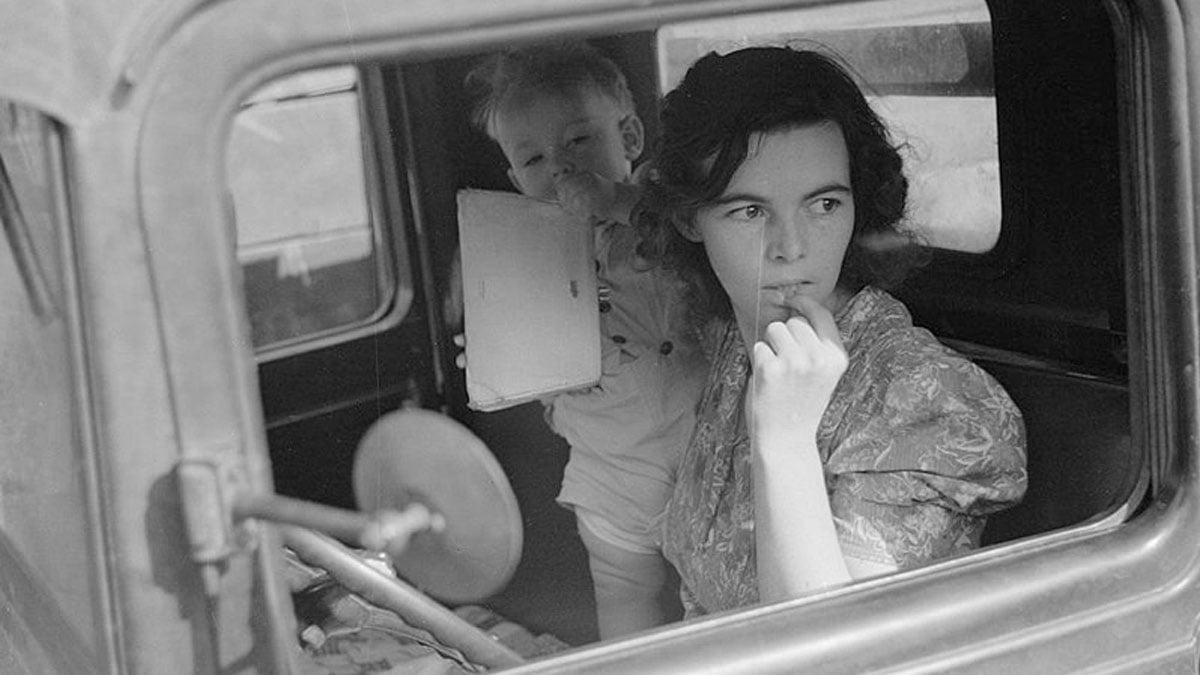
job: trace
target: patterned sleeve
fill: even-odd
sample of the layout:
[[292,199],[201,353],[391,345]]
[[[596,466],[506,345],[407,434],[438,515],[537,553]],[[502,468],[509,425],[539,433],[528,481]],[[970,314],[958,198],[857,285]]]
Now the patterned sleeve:
[[925,355],[907,368],[889,369],[891,376],[875,391],[871,414],[833,448],[827,466],[831,505],[845,556],[904,569],[976,547],[988,514],[1006,508],[1021,500],[1026,486],[1024,427],[1019,411],[1000,385],[978,366],[958,356]]

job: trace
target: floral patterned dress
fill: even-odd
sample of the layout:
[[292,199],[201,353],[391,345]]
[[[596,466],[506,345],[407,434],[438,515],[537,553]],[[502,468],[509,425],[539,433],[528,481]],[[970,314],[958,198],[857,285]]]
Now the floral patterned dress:
[[[1026,486],[1024,425],[1019,411],[1001,386],[982,369],[938,342],[928,331],[914,327],[906,307],[885,292],[868,286],[853,297],[835,318],[850,360],[818,428],[817,443],[824,464],[827,489],[843,555],[905,569],[978,546],[987,515],[1020,501]],[[695,432],[683,458],[674,491],[662,519],[663,553],[680,572],[682,601],[689,617],[758,603],[750,445],[743,416],[743,399],[751,367],[738,329],[732,321],[719,328],[709,380],[700,403]]]

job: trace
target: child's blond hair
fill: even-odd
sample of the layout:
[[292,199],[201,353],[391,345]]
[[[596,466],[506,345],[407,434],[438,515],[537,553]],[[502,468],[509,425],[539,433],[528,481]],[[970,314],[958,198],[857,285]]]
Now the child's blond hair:
[[495,116],[500,108],[513,93],[531,93],[555,96],[576,95],[579,91],[589,89],[601,93],[615,102],[622,113],[635,114],[635,104],[626,77],[614,62],[586,43],[569,41],[531,45],[504,51],[490,56],[474,67],[466,76],[465,85],[476,101],[472,114],[472,122],[480,129],[494,139]]

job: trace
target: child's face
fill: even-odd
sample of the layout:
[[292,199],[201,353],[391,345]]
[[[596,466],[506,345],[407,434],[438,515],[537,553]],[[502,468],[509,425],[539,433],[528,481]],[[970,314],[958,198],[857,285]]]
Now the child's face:
[[510,164],[509,177],[520,191],[529,196],[550,200],[557,200],[556,179],[565,173],[592,172],[610,181],[622,182],[629,181],[632,162],[640,154],[643,144],[642,126],[636,115],[623,113],[610,97],[584,87],[572,95],[549,95],[536,92],[513,96],[497,110],[493,129],[495,137]]
[[714,272],[730,297],[737,322],[747,340],[761,339],[766,324],[796,315],[794,297],[804,295],[815,299],[834,313],[846,299],[837,287],[842,262],[853,232],[855,212],[847,148],[839,125],[831,122],[752,135],[748,155],[720,197],[700,209],[694,221],[694,231],[683,233],[691,239],[703,242]]

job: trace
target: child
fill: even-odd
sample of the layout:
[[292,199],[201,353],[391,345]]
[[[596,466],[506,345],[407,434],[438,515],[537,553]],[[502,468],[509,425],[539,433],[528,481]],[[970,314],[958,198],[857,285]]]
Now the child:
[[1024,429],[1019,411],[996,380],[913,324],[905,306],[881,289],[898,282],[920,249],[901,228],[907,189],[900,156],[853,80],[828,56],[785,48],[752,48],[700,59],[664,101],[662,151],[638,221],[648,240],[645,248],[690,281],[694,314],[715,328],[714,362],[662,528],[663,552],[680,572],[685,609],[692,615],[795,597],[808,591],[913,566],[978,546],[987,514],[1017,503],[1026,487]]
[[668,569],[658,550],[649,524],[660,515],[671,488],[680,453],[693,428],[694,410],[707,366],[685,321],[680,300],[684,286],[675,276],[646,265],[636,251],[637,238],[629,220],[641,190],[631,184],[632,166],[644,148],[644,130],[623,74],[611,61],[581,43],[533,46],[502,53],[482,63],[467,76],[468,86],[479,90],[475,121],[500,146],[508,162],[511,182],[525,195],[559,202],[571,216],[589,219],[594,227],[601,302],[602,376],[597,387],[553,397],[546,413],[551,426],[570,443],[570,455],[558,501],[573,510],[587,551],[595,589],[600,637],[605,639],[659,625],[667,618],[661,596]]

